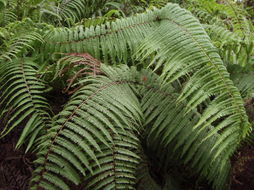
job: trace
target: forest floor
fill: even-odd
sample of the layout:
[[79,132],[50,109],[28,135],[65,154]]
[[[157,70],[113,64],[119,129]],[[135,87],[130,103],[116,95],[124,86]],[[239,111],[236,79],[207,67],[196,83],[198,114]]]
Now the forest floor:
[[18,138],[18,136],[19,132],[17,130],[13,130],[14,134],[11,135],[11,137],[6,137],[0,140],[0,190],[27,190],[28,182],[31,176],[32,172],[32,161],[34,158],[34,156],[30,154],[25,154],[23,149],[15,150],[15,145]]
[[246,146],[241,149],[240,150],[235,157],[232,162],[233,163],[232,176],[231,174],[232,182],[231,189],[229,190],[254,190],[254,146],[250,147],[251,146]]

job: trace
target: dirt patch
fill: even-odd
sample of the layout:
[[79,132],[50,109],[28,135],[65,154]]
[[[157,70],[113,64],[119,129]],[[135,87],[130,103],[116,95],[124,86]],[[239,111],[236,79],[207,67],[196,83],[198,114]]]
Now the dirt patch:
[[23,149],[16,150],[15,147],[16,142],[20,133],[20,129],[18,127],[17,129],[13,131],[7,136],[2,139],[0,139],[0,190],[24,190],[28,189],[28,182],[31,176],[32,172],[32,160],[34,156],[31,154],[25,154]]
[[254,188],[254,146],[247,146],[243,148],[242,148],[240,152],[238,152],[233,165],[232,174],[232,181],[231,190],[253,190]]

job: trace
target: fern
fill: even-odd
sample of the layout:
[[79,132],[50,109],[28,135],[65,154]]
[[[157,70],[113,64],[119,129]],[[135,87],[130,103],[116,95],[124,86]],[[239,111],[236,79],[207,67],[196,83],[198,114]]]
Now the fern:
[[[69,189],[63,178],[66,178],[77,185],[81,183],[82,177],[89,175],[100,175],[95,179],[105,179],[104,185],[108,184],[104,170],[114,162],[118,162],[114,159],[124,159],[128,154],[128,146],[138,149],[137,147],[134,133],[137,129],[136,125],[140,125],[141,114],[136,97],[132,95],[127,83],[124,81],[113,81],[104,77],[100,77],[95,79],[85,79],[82,83],[87,84],[75,93],[62,112],[56,117],[52,127],[42,139],[41,145],[39,149],[39,156],[36,162],[39,166],[34,172],[34,177],[31,183],[31,189],[36,189],[40,187],[47,189],[53,189],[57,188],[64,189]],[[133,163],[137,163],[138,157],[133,153],[129,152],[130,156],[126,162],[130,162],[130,167]],[[123,171],[120,175],[125,175],[128,180],[130,174]],[[129,131],[130,135],[126,136],[126,132],[119,136],[120,131]],[[124,178],[119,179],[121,183],[125,184]],[[112,150],[110,146],[115,146],[117,150]],[[117,139],[127,138],[126,142]],[[116,172],[112,169],[113,175],[119,175]],[[91,179],[91,186],[95,185]],[[119,169],[121,168],[121,164],[119,163]],[[95,163],[90,165],[91,161]],[[117,163],[115,167],[118,167]],[[107,175],[111,175],[109,172]]]
[[13,7],[16,5],[11,1],[7,1],[4,0],[0,1],[0,27],[3,27],[10,23],[15,21],[17,20],[17,16],[15,10],[14,12]]
[[[244,124],[247,120],[242,106],[242,102],[239,98],[240,96],[236,89],[232,84],[225,68],[215,49],[211,44],[207,35],[202,28],[188,12],[182,11],[176,6],[169,6],[169,8],[165,10],[165,17],[160,19],[165,19],[164,24],[147,38],[142,47],[141,55],[146,56],[157,51],[158,55],[154,59],[156,62],[156,68],[160,68],[164,62],[163,73],[165,82],[171,82],[185,75],[189,77],[178,100],[179,101],[188,99],[187,110],[190,110],[196,107],[205,100],[212,95],[217,97],[210,103],[210,105],[205,112],[199,124],[202,125],[202,121],[210,120],[212,122],[221,117],[220,115],[227,115],[234,112],[233,110],[238,107],[242,111],[237,113],[241,117],[240,121]],[[222,99],[227,100],[219,107],[224,108],[231,104],[231,109],[226,113],[214,111],[214,106]],[[170,11],[174,12],[177,17],[167,17],[168,13],[170,16]],[[239,128],[243,133],[243,137],[247,128]],[[235,124],[239,127],[239,120],[235,120]],[[226,89],[226,92],[221,93],[221,88]],[[197,59],[201,59],[201,62],[197,62]],[[178,56],[174,56],[176,51]],[[172,31],[168,32],[170,27]],[[165,37],[161,38],[164,33]],[[204,80],[202,83],[200,79]],[[184,23],[188,23],[185,26]]]
[[253,69],[250,67],[241,67],[237,65],[231,65],[228,69],[230,73],[230,77],[234,83],[235,85],[239,90],[241,94],[244,99],[247,99],[252,97],[254,92],[254,85],[251,81],[253,80]]
[[43,43],[44,43],[42,32],[44,29],[49,28],[49,26],[45,24],[41,24],[33,22],[30,18],[26,18],[21,21],[16,21],[9,24],[2,28],[3,34],[3,43],[0,44],[0,61],[10,61],[13,59],[23,57],[29,54],[33,54],[33,53],[37,47]]
[[232,21],[231,21],[233,28],[234,32],[238,33],[242,38],[249,37],[250,37],[251,33],[250,28],[250,24],[248,20],[246,18],[247,12],[246,14],[245,10],[230,0],[227,0],[225,1],[228,6],[229,7],[225,10],[228,16],[232,18]]
[[234,33],[228,30],[223,27],[221,27],[214,25],[203,25],[206,30],[216,46],[217,46],[221,56],[223,59],[225,65],[233,64],[237,64],[243,66],[247,66],[253,64],[253,59],[251,59],[251,58],[253,54],[253,49],[254,41],[246,39],[242,40],[241,37]]
[[45,43],[44,51],[46,55],[55,52],[68,53],[75,52],[81,53],[85,52],[90,54],[106,63],[115,63],[123,61],[123,62],[127,63],[132,56],[128,56],[137,49],[138,44],[144,39],[145,35],[151,31],[156,25],[156,13],[148,12],[147,14],[143,14],[135,17],[118,20],[115,22],[110,23],[108,22],[105,24],[100,26],[85,28],[82,26],[77,26],[71,29],[63,28],[56,28],[50,31],[48,31],[45,37],[45,41],[49,43]]
[[[215,17],[220,21],[216,23],[220,23],[223,22],[224,24],[223,25],[219,24],[222,26],[224,25],[228,29],[232,31],[243,39],[246,38],[253,38],[253,35],[251,34],[253,30],[252,24],[250,22],[247,18],[248,16],[247,12],[241,4],[237,4],[235,1],[231,0],[225,0],[225,2],[220,4],[215,1],[205,0],[198,1],[196,0],[192,0],[193,2],[194,3],[189,5],[189,9],[195,14],[195,12],[204,12],[204,15],[212,15],[210,16]],[[208,19],[204,19],[204,23],[208,24],[212,21]],[[206,17],[204,17],[200,16],[201,20]]]
[[131,131],[123,131],[120,129],[118,130],[119,134],[117,135],[112,135],[113,142],[109,147],[105,145],[101,149],[102,153],[97,155],[98,159],[99,165],[94,162],[91,165],[94,169],[93,175],[88,177],[86,181],[87,181],[86,189],[136,189],[134,188],[136,181],[136,169],[140,162],[140,158],[138,154],[137,154],[140,147],[139,140]]
[[32,32],[28,34],[21,34],[10,40],[5,46],[2,51],[0,57],[0,61],[10,60],[10,62],[13,58],[17,58],[21,53],[25,53],[28,50],[34,50],[33,45],[36,42],[44,43],[41,35],[37,32]]
[[[146,125],[151,127],[148,130],[148,149],[158,155],[160,155],[159,159],[162,167],[168,168],[173,161],[178,162],[182,162],[190,167],[198,173],[206,177],[211,182],[213,182],[215,189],[222,189],[223,186],[229,175],[230,162],[229,159],[233,149],[224,149],[225,147],[230,147],[236,143],[237,143],[237,128],[229,130],[231,131],[230,137],[222,134],[220,135],[219,129],[212,126],[206,123],[200,128],[194,127],[197,125],[201,115],[197,111],[195,112],[185,113],[185,104],[175,106],[177,105],[176,101],[177,97],[168,93],[155,92],[152,88],[151,90],[145,90],[141,93],[144,94],[144,100],[142,100],[142,106],[146,121]],[[167,92],[168,87],[164,87],[161,91]],[[227,140],[232,142],[229,144],[222,144]],[[176,128],[172,126],[178,126]]]
[[26,123],[22,133],[16,146],[18,147],[28,140],[27,147],[26,151],[28,151],[35,142],[39,135],[41,131],[46,129],[50,122],[50,117],[49,113],[50,109],[46,99],[43,94],[47,89],[45,82],[37,78],[36,74],[38,66],[32,60],[26,59],[19,59],[12,62],[0,63],[0,82],[1,86],[0,89],[1,93],[0,100],[0,117],[3,118],[7,116],[8,120],[3,119],[5,126],[1,131],[1,137],[6,136],[9,132],[22,123]]
[[84,18],[86,18],[95,12],[96,12],[96,9],[99,9],[103,7],[106,2],[106,0],[101,1],[95,0],[91,1],[85,0],[64,0],[62,1],[61,1],[55,5],[44,5],[44,8],[41,9],[41,14],[46,20],[51,18],[52,19],[53,18],[53,21],[57,21],[61,23],[70,22],[75,22],[73,23],[80,21]]
[[[161,82],[159,78],[151,72],[147,71],[137,72],[134,70],[122,69],[107,69],[107,73],[116,80],[120,76],[126,79],[136,78],[136,85],[138,85],[136,92],[141,97],[141,105],[145,120],[144,126],[146,126],[145,129],[147,148],[154,155],[159,155],[160,165],[163,169],[165,173],[170,167],[170,162],[182,162],[182,164],[187,164],[195,171],[205,177],[214,184],[215,189],[222,189],[229,176],[230,166],[230,156],[234,150],[232,148],[237,142],[238,131],[237,127],[233,127],[228,130],[221,132],[223,125],[228,122],[228,126],[234,122],[232,121],[223,120],[222,124],[215,127],[209,124],[209,122],[204,123],[202,127],[198,128],[196,127],[202,115],[196,110],[186,114],[185,107],[188,102],[179,104],[176,100],[179,94],[173,91],[175,91],[171,85],[161,86]],[[146,77],[144,81],[144,76]]]
[[[160,9],[151,7],[144,13],[121,19],[111,19],[93,18],[88,22],[81,22],[93,14],[99,3],[101,15],[109,10],[106,16],[112,17],[112,5],[116,5],[117,10],[126,16],[133,10],[125,7],[131,0],[122,4],[100,1],[73,0],[49,3],[39,0],[32,11],[30,6],[25,6],[25,12],[17,11],[18,19],[22,19],[30,11],[33,19],[41,22],[45,21],[54,25],[29,23],[30,30],[27,34],[22,26],[25,20],[6,25],[0,29],[0,86],[0,116],[5,125],[1,130],[2,137],[9,134],[13,129],[25,125],[16,147],[26,144],[26,151],[32,150],[37,153],[29,189],[33,190],[46,189],[72,189],[74,186],[87,189],[129,189],[142,188],[140,183],[146,180],[151,180],[151,185],[155,188],[176,188],[180,185],[171,171],[175,164],[180,167],[184,166],[201,179],[206,179],[216,190],[227,189],[230,169],[230,158],[242,141],[252,139],[251,130],[240,93],[231,80],[225,66],[229,68],[233,64],[251,67],[253,52],[252,28],[245,14],[239,15],[235,14],[239,7],[235,4],[224,10],[220,5],[213,7],[213,1],[206,7],[202,7],[206,1],[202,1],[196,15],[202,20],[203,25],[188,11],[170,3]],[[45,94],[50,90],[49,83],[53,88],[71,95],[63,110],[51,119],[52,114]],[[246,82],[237,83],[233,74],[230,75],[244,97],[252,93],[252,85],[246,86]],[[160,172],[160,180],[155,180],[152,169],[145,164],[140,171],[138,166],[142,166],[144,157],[156,167]],[[149,1],[143,4],[160,6],[164,5],[164,1]],[[142,10],[139,6],[143,2],[135,2],[136,13]],[[215,15],[216,19],[209,23],[208,19]],[[57,27],[70,24],[73,28]],[[41,11],[42,16],[32,15]]]
[[[219,4],[214,1],[209,1],[205,0],[201,1],[194,1],[196,6],[198,6],[198,11],[203,11],[207,14],[218,17],[220,21],[212,24],[214,25],[204,25],[213,41],[218,48],[225,64],[225,65],[234,64],[238,64],[244,66],[253,64],[253,58],[252,60],[253,52],[253,25],[248,19],[248,15],[241,3],[239,4],[231,0],[226,0],[224,4]],[[203,22],[206,24],[210,24],[210,20],[207,19]],[[193,7],[189,8],[195,13],[195,9],[192,10]],[[218,24],[222,22],[225,24]]]
[[[127,118],[132,118],[142,110],[138,105],[133,108],[128,106],[138,101],[132,92],[125,88],[130,84],[133,91],[142,95],[142,108],[145,115],[145,121],[144,125],[150,125],[149,123],[154,120],[155,122],[151,132],[157,127],[161,133],[164,129],[170,131],[163,133],[170,136],[165,136],[162,140],[168,139],[166,145],[159,143],[157,134],[152,141],[151,137],[148,138],[149,145],[156,146],[157,150],[165,150],[164,146],[168,147],[170,137],[175,139],[176,142],[172,142],[173,147],[176,151],[171,157],[176,157],[180,154],[185,155],[182,150],[194,152],[190,158],[190,152],[186,158],[186,162],[191,162],[193,167],[203,175],[220,187],[224,185],[229,171],[229,156],[225,156],[225,147],[218,148],[219,142],[226,137],[218,137],[217,130],[208,125],[206,129],[202,130],[197,129],[193,131],[192,129],[182,127],[188,123],[193,122],[192,127],[198,122],[198,118],[192,120],[193,114],[199,116],[197,113],[190,114],[186,117],[184,109],[180,106],[176,106],[175,98],[168,93],[168,85],[161,89],[155,85],[160,85],[160,80],[151,72],[146,71],[139,73],[134,69],[130,70],[125,67],[116,69],[109,67],[102,68],[110,78],[106,84],[97,86],[96,83],[100,81],[101,77],[80,82],[87,84],[88,81],[93,83],[80,89],[73,97],[67,105],[65,110],[57,116],[54,126],[50,129],[50,133],[43,137],[41,146],[46,149],[36,162],[42,166],[35,170],[35,176],[32,182],[35,184],[32,188],[42,187],[55,189],[58,186],[64,189],[68,189],[68,185],[59,177],[67,178],[77,185],[81,183],[81,178],[78,171],[80,170],[84,177],[88,175],[87,182],[88,180],[87,188],[99,189],[104,188],[114,189],[122,186],[127,188],[127,186],[133,187],[135,178],[136,168],[134,164],[138,164],[139,157],[135,153],[138,149],[139,145],[139,141],[132,132],[136,131],[141,132],[140,124],[133,128],[133,121],[126,123],[127,129],[121,126],[121,122],[126,122]],[[110,128],[106,130],[111,124],[104,115],[104,114],[113,119],[121,129]],[[88,164],[88,161],[82,168],[78,160],[83,155],[82,160],[88,160],[92,159],[94,164]],[[178,125],[179,137],[175,133],[171,133],[175,125]],[[84,96],[83,92],[93,89],[93,85],[97,87],[93,90],[95,93],[89,91],[88,95]],[[118,117],[114,117],[112,112],[117,113],[117,108],[124,109],[118,113]],[[131,163],[124,163],[125,169],[120,170],[122,162],[127,160]],[[79,144],[83,154],[72,143]],[[179,119],[170,124],[175,114]],[[125,112],[131,114],[126,118],[121,115]],[[84,103],[89,105],[84,106],[87,112],[82,109]],[[63,164],[66,166],[63,171],[60,171]],[[158,105],[158,110],[150,108]],[[193,140],[200,137],[200,140],[195,141],[193,146]],[[128,135],[122,131],[130,130]],[[213,152],[206,148],[210,145]],[[204,162],[196,163],[199,158]],[[117,87],[108,87],[108,85],[117,85]],[[173,128],[161,128],[169,125]],[[146,76],[147,80],[143,80],[142,76]],[[96,123],[99,130],[94,129]],[[221,154],[221,149],[224,149],[223,156]],[[90,171],[91,174],[86,174],[86,170]],[[165,124],[159,125],[165,119]],[[79,138],[86,138],[85,142]],[[126,147],[131,149],[122,151]],[[145,84],[154,84],[152,87]],[[161,151],[161,156],[166,153]],[[168,163],[171,158],[166,158]],[[211,130],[210,135],[206,132]],[[125,101],[118,101],[121,99],[125,99]],[[57,175],[51,177],[55,172]],[[89,126],[80,125],[83,123]],[[128,94],[128,98],[123,96]],[[105,99],[108,95],[110,99]],[[128,100],[131,96],[133,100]],[[225,161],[225,165],[220,163]],[[120,175],[120,180],[116,177]],[[103,81],[107,78],[102,77]],[[136,85],[139,86],[135,91]],[[124,103],[125,106],[119,106]],[[114,168],[111,167],[113,162]],[[159,121],[155,119],[157,116]],[[117,160],[121,160],[120,164]],[[88,148],[93,146],[93,149]],[[57,179],[58,182],[53,182]]]
[[[151,60],[151,64],[156,70],[161,69],[162,73],[161,82],[167,85],[177,80],[184,80],[183,88],[181,93],[174,104],[185,104],[174,111],[170,105],[167,110],[164,106],[169,104],[165,102],[159,107],[161,99],[153,99],[150,101],[159,106],[158,111],[154,112],[150,117],[146,116],[147,124],[157,116],[161,120],[159,111],[166,109],[166,113],[172,111],[174,114],[178,114],[178,119],[173,124],[180,127],[173,134],[172,129],[159,127],[160,122],[155,126],[151,133],[154,139],[158,139],[163,130],[168,130],[163,134],[162,141],[156,140],[155,147],[155,151],[159,147],[166,149],[176,142],[175,149],[179,158],[183,157],[184,163],[191,163],[191,167],[211,181],[216,189],[221,189],[225,184],[230,167],[229,163],[229,159],[236,149],[241,139],[245,138],[249,131],[249,125],[240,94],[234,86],[215,48],[211,43],[209,38],[200,24],[190,13],[173,4],[169,4],[161,9],[103,25],[86,29],[80,26],[75,29],[59,29],[49,32],[46,38],[49,43],[45,43],[45,51],[49,53],[54,52],[87,52],[96,57],[105,61],[106,63],[111,62],[116,63],[119,61],[129,62],[128,57],[139,49],[139,51],[136,55],[136,60],[140,60],[144,59]],[[35,172],[41,173],[42,167],[44,172],[49,159],[51,148],[45,152],[46,156],[40,164],[44,165]],[[115,73],[109,76],[114,76],[113,81],[122,81],[122,78],[117,79],[118,73],[114,72]],[[188,122],[193,122],[190,129],[184,127]],[[165,127],[171,123],[169,116],[163,127]],[[196,131],[189,137],[185,136],[190,131]],[[143,83],[155,83],[144,78]],[[54,140],[49,147],[55,147],[55,141]],[[197,113],[198,107],[203,107],[202,110]],[[193,147],[190,146],[197,137]],[[163,117],[168,116],[164,113],[161,113]],[[62,134],[60,130],[56,137],[58,140],[58,134]],[[81,181],[72,181],[77,184]],[[211,147],[210,152],[206,147]],[[38,179],[43,180],[43,175]],[[152,104],[146,104],[147,108]],[[177,149],[183,148],[182,152]],[[157,25],[157,29],[153,28]],[[215,165],[214,169],[211,165]],[[158,132],[155,131],[159,128]]]

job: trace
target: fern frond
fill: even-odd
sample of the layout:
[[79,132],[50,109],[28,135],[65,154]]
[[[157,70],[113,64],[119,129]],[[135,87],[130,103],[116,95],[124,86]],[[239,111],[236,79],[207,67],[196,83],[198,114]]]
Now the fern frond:
[[238,35],[230,31],[224,27],[216,25],[202,24],[204,25],[202,25],[207,32],[211,38],[212,39],[221,39],[222,43],[223,42],[226,40],[231,42],[232,41],[240,41],[241,39]]
[[[142,114],[136,97],[133,94],[126,81],[113,81],[105,77],[85,78],[81,83],[85,85],[74,94],[61,113],[56,116],[53,126],[41,139],[41,144],[39,148],[38,158],[35,162],[38,166],[34,172],[34,176],[31,182],[31,189],[45,188],[46,189],[69,189],[66,179],[77,185],[81,183],[85,176],[92,175],[99,175],[99,179],[104,179],[103,177],[105,168],[104,164],[109,165],[116,161],[112,156],[113,151],[111,145],[116,145],[119,156],[117,154],[116,159],[126,159],[128,146],[135,148],[132,143],[136,138],[132,135],[124,135],[129,131],[136,134],[141,123]],[[138,157],[129,150],[129,154],[134,158],[128,157],[131,165],[137,162]],[[129,179],[130,173],[126,172],[126,179]],[[112,174],[117,178],[118,172]],[[119,139],[126,139],[127,142],[123,141],[119,141]],[[119,179],[121,183],[125,184],[126,182]],[[107,185],[107,178],[106,180],[104,185]],[[89,164],[93,162],[93,167]],[[58,180],[53,180],[55,178]]]
[[0,57],[0,61],[4,61],[8,60],[10,61],[15,58],[18,58],[20,55],[22,58],[22,53],[26,53],[26,51],[30,50],[34,50],[33,44],[36,42],[43,43],[44,41],[41,35],[37,32],[31,32],[24,34],[22,33],[17,36],[16,36],[9,41],[5,43],[2,49],[0,49],[1,54]]
[[251,36],[253,31],[250,30],[250,24],[251,24],[247,19],[246,17],[247,15],[246,11],[241,7],[231,0],[225,0],[225,2],[227,6],[225,10],[226,14],[231,18],[232,28],[233,26],[233,31],[241,36],[242,38],[249,37]]
[[68,54],[65,55],[68,55],[58,60],[57,63],[49,66],[41,73],[41,77],[44,77],[43,76],[49,80],[53,81],[57,79],[61,80],[62,79],[66,79],[66,80],[68,84],[65,90],[63,91],[67,92],[76,81],[79,77],[80,78],[87,76],[97,76],[95,75],[101,74],[100,66],[101,62],[93,57],[87,53],[80,54],[76,53],[72,53]]
[[155,159],[160,160],[159,164],[164,171],[170,170],[170,163],[175,162],[184,164],[192,168],[193,171],[204,177],[213,184],[216,189],[222,189],[227,182],[230,170],[230,157],[235,150],[234,145],[238,143],[239,130],[237,126],[222,128],[226,125],[231,125],[235,120],[224,120],[214,128],[209,122],[205,122],[201,127],[196,127],[202,115],[196,110],[186,113],[186,106],[189,102],[176,102],[179,95],[170,84],[160,85],[163,81],[151,71],[145,70],[138,72],[133,68],[132,69],[124,68],[118,69],[106,68],[103,65],[103,69],[107,75],[116,80],[122,77],[126,80],[131,78],[136,80],[135,84],[136,90],[135,90],[141,100],[141,106],[144,114],[145,138],[145,147],[151,152],[151,155],[159,155]]
[[[185,82],[184,87],[178,100],[180,102],[187,100],[187,104],[185,110],[188,112],[200,106],[208,100],[208,104],[202,112],[199,120],[193,128],[202,130],[206,126],[215,123],[215,130],[220,132],[222,137],[227,139],[224,141],[218,141],[211,150],[217,149],[219,144],[221,148],[215,155],[215,158],[224,153],[228,157],[235,151],[241,139],[245,137],[250,129],[247,117],[243,106],[243,102],[238,91],[234,86],[220,58],[215,49],[210,42],[209,38],[199,23],[188,12],[183,10],[176,6],[168,6],[161,15],[161,26],[147,38],[142,47],[142,53],[146,56],[155,53],[156,51],[157,55],[151,63],[156,63],[155,68],[163,68],[163,75],[165,83],[171,82],[184,76],[188,77]],[[224,183],[219,182],[214,184],[217,189],[220,189],[220,185]],[[226,147],[233,147],[229,149],[223,149]],[[226,179],[222,177],[221,179]]]
[[235,150],[235,144],[239,144],[239,130],[236,125],[231,127],[234,122],[235,116],[231,116],[228,120],[221,117],[221,122],[213,126],[210,121],[204,122],[202,126],[196,127],[202,118],[202,114],[197,110],[193,110],[186,114],[186,106],[189,101],[178,103],[177,99],[179,95],[170,84],[162,85],[163,80],[149,70],[145,70],[137,72],[135,68],[129,69],[125,67],[115,68],[107,67],[103,66],[103,69],[108,76],[115,80],[122,78],[125,80],[135,80],[133,89],[140,98],[145,120],[144,126],[145,142],[147,149],[152,152],[151,155],[160,155],[154,159],[160,160],[159,162],[165,173],[169,170],[172,162],[181,163],[189,167],[198,174],[212,183],[216,189],[220,189],[224,188],[229,176],[230,168],[230,158]]
[[134,189],[135,184],[136,180],[136,172],[138,165],[140,162],[140,158],[138,154],[140,146],[139,139],[134,135],[132,131],[122,131],[122,129],[118,129],[119,135],[113,135],[113,141],[110,147],[104,145],[101,149],[102,152],[97,155],[100,166],[96,162],[92,162],[91,166],[93,167],[94,171],[92,176],[87,178],[87,182],[86,189],[92,189],[96,190],[101,189]]
[[252,61],[251,57],[253,53],[254,40],[247,39],[243,39],[235,33],[232,32],[223,27],[218,26],[214,25],[203,25],[210,37],[214,43],[218,48],[220,54],[223,60],[225,65],[234,64],[238,64],[242,66],[250,65],[253,64],[253,59]]
[[0,15],[0,26],[4,26],[8,24],[17,20],[17,16],[12,10],[4,9],[5,10],[1,10]]
[[38,66],[32,61],[28,59],[19,59],[12,62],[1,62],[0,67],[0,82],[1,86],[0,89],[1,93],[0,98],[0,117],[3,118],[5,117],[9,119],[3,124],[5,125],[4,129],[1,129],[1,138],[9,133],[16,127],[24,123],[25,125],[22,133],[16,146],[18,147],[28,140],[27,152],[29,150],[38,136],[41,130],[45,130],[48,126],[50,122],[50,109],[46,99],[44,96],[44,92],[47,88],[45,82],[37,78],[37,72]]
[[103,6],[106,2],[106,0],[102,0],[98,1],[99,0],[94,1],[84,0],[64,0],[59,3],[60,4],[47,6],[41,10],[41,11],[42,16],[53,18],[53,20],[57,20],[61,22],[66,22],[70,21],[74,22],[74,23],[90,16],[99,9],[103,7]]
[[[231,146],[237,143],[238,129],[227,129],[230,131],[230,135],[226,135],[220,134],[219,130],[220,126],[214,127],[205,122],[200,128],[196,127],[200,118],[200,114],[196,111],[190,112],[186,115],[185,108],[185,104],[180,104],[176,102],[177,98],[177,94],[173,94],[169,89],[170,88],[166,86],[160,89],[160,91],[152,89],[148,90],[144,88],[142,93],[144,98],[142,100],[142,106],[146,121],[146,126],[150,126],[148,130],[148,134],[147,145],[149,150],[150,150],[161,157],[159,157],[162,167],[168,168],[173,160],[186,165],[201,176],[205,177],[208,181],[212,182],[216,189],[220,189],[225,185],[229,175],[230,169],[230,155],[235,151]],[[230,144],[222,143],[229,140]]]
[[[163,74],[165,82],[171,82],[183,76],[187,76],[188,80],[184,86],[184,88],[178,101],[188,100],[187,109],[185,110],[190,110],[196,107],[211,96],[215,96],[216,98],[212,100],[210,104],[205,111],[199,123],[196,127],[201,126],[203,122],[208,120],[211,122],[219,118],[223,115],[234,115],[242,119],[233,121],[241,133],[243,138],[248,130],[245,125],[248,124],[246,114],[243,107],[243,103],[237,90],[234,86],[220,58],[203,29],[196,19],[191,16],[190,13],[181,9],[177,6],[168,6],[164,11],[164,15],[161,19],[163,20],[161,26],[153,33],[148,37],[141,48],[142,50],[140,55],[146,56],[157,51],[157,54],[152,63],[156,63],[156,68],[163,67]],[[217,103],[219,107],[215,111],[214,107]],[[171,16],[174,11],[175,17]],[[224,112],[227,107],[228,111]]]
[[128,60],[134,62],[131,55],[136,51],[137,47],[147,34],[154,30],[158,26],[157,15],[159,12],[158,10],[154,12],[150,11],[145,14],[141,14],[133,17],[122,19],[117,20],[111,23],[109,22],[100,26],[92,26],[88,28],[84,28],[84,26],[77,26],[74,28],[69,29],[65,28],[56,28],[48,32],[45,36],[45,45],[44,49],[45,54],[50,54],[55,52],[68,53],[88,53],[105,63],[116,63],[123,62],[127,64]]

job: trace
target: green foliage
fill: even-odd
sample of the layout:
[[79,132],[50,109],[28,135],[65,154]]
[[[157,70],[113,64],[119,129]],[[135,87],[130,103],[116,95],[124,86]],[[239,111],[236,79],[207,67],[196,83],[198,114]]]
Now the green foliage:
[[[61,113],[56,116],[51,129],[41,138],[42,142],[39,148],[39,158],[35,163],[40,165],[35,171],[31,186],[31,190],[39,187],[55,189],[57,187],[68,190],[68,185],[63,182],[65,178],[77,185],[81,183],[82,176],[87,177],[88,187],[96,189],[104,188],[115,189],[115,185],[131,185],[133,181],[139,161],[138,151],[140,146],[139,134],[144,133],[149,150],[160,156],[162,166],[166,172],[172,160],[177,160],[190,165],[191,168],[213,182],[216,189],[221,189],[224,185],[229,173],[229,159],[233,149],[233,145],[237,143],[238,130],[236,126],[218,134],[219,129],[210,125],[207,121],[201,129],[196,127],[200,119],[200,115],[197,111],[189,112],[186,116],[185,104],[176,105],[177,93],[172,94],[174,88],[169,85],[161,86],[161,80],[150,71],[136,72],[135,67],[131,70],[125,67],[119,68],[103,67],[104,72],[108,77],[87,78],[78,82],[86,85],[74,94]],[[175,149],[169,156],[167,150]],[[121,170],[122,163],[127,170]],[[115,166],[111,169],[112,161]],[[143,76],[148,78],[144,81]],[[54,178],[58,180],[49,181]],[[115,173],[118,170],[121,174]],[[120,180],[116,177],[120,175]],[[219,125],[220,129],[224,126]],[[140,102],[137,97],[141,98]],[[198,162],[201,158],[202,162]]]
[[23,122],[25,122],[25,126],[18,142],[16,146],[19,147],[27,138],[28,140],[27,150],[29,150],[33,144],[37,141],[38,135],[41,130],[47,128],[50,124],[50,108],[46,98],[43,95],[47,88],[46,83],[36,77],[38,65],[31,60],[27,59],[19,59],[12,62],[1,63],[0,68],[0,74],[1,78],[0,82],[1,86],[0,91],[1,91],[0,102],[1,107],[0,112],[0,117],[5,125],[5,128],[1,130],[1,137],[6,135],[14,128],[18,126]]
[[[213,42],[215,46],[216,46],[223,61],[228,70],[232,75],[233,79],[238,78],[238,84],[242,84],[251,83],[251,78],[244,76],[239,73],[236,77],[236,74],[232,73],[232,67],[238,67],[233,65],[239,65],[239,67],[246,71],[253,67],[254,61],[254,50],[253,52],[254,38],[253,33],[254,31],[253,24],[250,18],[252,13],[247,11],[251,6],[251,2],[248,1],[244,2],[236,3],[235,1],[229,0],[222,1],[220,4],[215,1],[211,0],[203,0],[201,1],[191,0],[187,7],[202,21],[203,25]],[[250,91],[247,93],[252,93],[254,92],[251,85],[245,86],[247,88],[243,91]],[[242,97],[246,96],[245,92],[242,91],[241,86],[237,85],[242,93]],[[200,11],[204,14],[199,14]]]
[[[130,179],[134,179],[136,164],[138,164],[139,157],[135,153],[135,149],[138,149],[139,141],[134,135],[138,127],[134,126],[140,124],[141,114],[138,101],[125,81],[113,81],[105,77],[100,77],[96,78],[88,78],[81,81],[86,85],[75,93],[65,107],[63,111],[56,116],[52,126],[42,138],[42,142],[39,148],[39,154],[38,159],[35,163],[42,165],[35,170],[32,182],[31,189],[36,189],[40,186],[46,189],[54,189],[58,187],[62,189],[69,189],[62,178],[57,178],[56,173],[64,177],[71,181],[76,185],[80,183],[82,178],[91,175],[88,185],[88,188],[98,189],[103,187],[113,189],[118,188],[123,182],[123,187]],[[121,176],[118,180],[117,175]],[[110,183],[114,180],[114,184]]]
[[205,0],[199,1],[193,0],[189,7],[190,10],[204,23],[208,33],[218,48],[225,64],[238,64],[242,66],[245,66],[254,64],[253,57],[254,54],[253,49],[254,38],[253,33],[254,32],[253,23],[248,18],[249,16],[244,7],[243,4],[238,4],[231,0],[225,0],[225,4],[219,4],[212,0]]
[[87,17],[99,9],[103,8],[106,2],[106,0],[91,0],[71,0],[73,1],[68,0],[65,0],[57,2],[54,4],[44,5],[44,8],[39,11],[41,11],[41,15],[42,17],[50,22],[62,23],[69,22],[75,22],[79,21],[83,18]]
[[49,27],[49,26],[42,24],[38,24],[34,23],[31,19],[27,18],[20,21],[16,21],[9,24],[2,28],[0,27],[0,40],[0,61],[6,61],[6,60],[10,61],[15,58],[22,57],[28,54],[32,54],[35,49],[35,47],[37,47],[44,42],[42,34],[42,31]]
[[[23,130],[15,147],[25,146],[27,151],[36,152],[35,168],[30,183],[29,189],[72,189],[74,185],[87,189],[147,189],[147,184],[153,189],[184,189],[181,182],[186,176],[176,172],[176,167],[185,168],[201,180],[207,180],[215,190],[227,189],[231,167],[230,160],[242,141],[253,141],[253,135],[242,100],[252,96],[254,89],[251,74],[253,67],[253,25],[248,19],[248,13],[242,9],[244,5],[228,0],[223,5],[211,0],[177,2],[191,11],[191,12],[165,0],[147,1],[88,1],[84,0],[42,1],[25,0],[20,2],[1,0],[0,5],[0,44],[0,117],[2,121],[1,136],[11,135],[13,130],[18,127]],[[62,91],[69,99],[59,113],[52,114],[52,104],[48,97],[54,91]]]
[[216,46],[218,47],[220,55],[223,59],[225,65],[228,66],[234,64],[236,64],[242,66],[246,66],[253,65],[254,61],[253,60],[253,50],[254,40],[242,39],[236,34],[222,27],[215,25],[203,25]]
[[239,90],[243,98],[249,98],[253,97],[254,88],[254,84],[251,82],[254,78],[254,73],[253,68],[249,67],[241,67],[238,65],[231,65],[228,69],[230,73],[230,77]]

